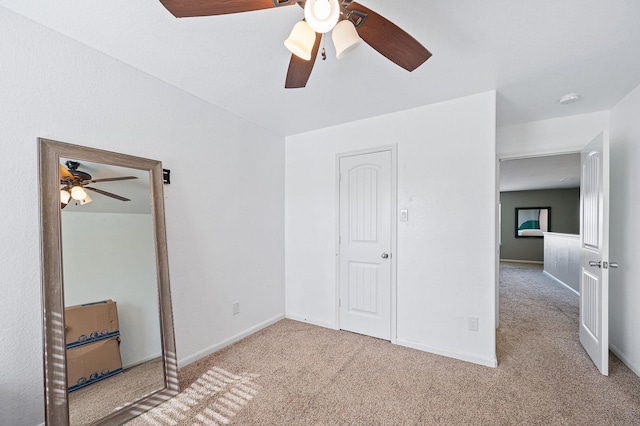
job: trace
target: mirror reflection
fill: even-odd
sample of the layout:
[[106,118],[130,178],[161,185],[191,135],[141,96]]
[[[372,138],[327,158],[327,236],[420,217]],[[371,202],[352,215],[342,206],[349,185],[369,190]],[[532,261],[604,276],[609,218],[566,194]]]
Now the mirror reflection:
[[69,410],[70,424],[75,425],[90,424],[123,406],[164,387],[164,380],[153,219],[149,171],[89,162],[71,158],[60,158],[61,229],[65,317],[65,336],[67,347],[67,369]]

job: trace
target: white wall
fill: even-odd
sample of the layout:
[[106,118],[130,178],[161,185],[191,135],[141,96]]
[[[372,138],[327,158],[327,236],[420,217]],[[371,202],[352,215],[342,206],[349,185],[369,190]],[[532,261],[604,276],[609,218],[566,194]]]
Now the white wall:
[[62,233],[64,288],[65,307],[111,299],[117,304],[121,343],[119,347],[124,369],[161,356],[161,343],[153,221],[152,214],[91,213],[62,211]]
[[[252,124],[113,59],[0,7],[0,100],[0,180],[3,184],[0,205],[0,281],[2,288],[0,304],[0,425],[29,425],[43,423],[43,393],[38,195],[37,182],[37,137],[43,137],[161,160],[172,172],[172,184],[164,186],[168,240],[168,249],[178,357],[183,364],[284,315],[284,138]],[[240,301],[240,315],[232,315],[232,301]]]
[[[496,219],[495,91],[288,137],[286,141],[285,236],[286,313],[289,317],[332,328],[338,327],[336,320],[336,154],[373,147],[398,144],[398,209],[409,209],[409,222],[398,222],[397,273],[397,340],[399,344],[488,365],[496,365],[494,315]],[[479,332],[468,331],[468,317],[479,317]]]
[[603,130],[609,128],[609,111],[597,112],[513,125],[498,127],[496,133],[496,149],[498,158],[525,157],[535,155],[542,155],[563,152],[579,152],[583,147]]
[[610,323],[609,332],[611,348],[636,374],[640,375],[640,339],[638,335],[640,328],[640,289],[637,268],[640,257],[640,224],[638,220],[640,208],[640,196],[638,184],[640,180],[640,86],[638,86],[611,110],[611,152],[610,182],[611,186],[610,203],[610,260],[619,262],[619,269],[610,269]]

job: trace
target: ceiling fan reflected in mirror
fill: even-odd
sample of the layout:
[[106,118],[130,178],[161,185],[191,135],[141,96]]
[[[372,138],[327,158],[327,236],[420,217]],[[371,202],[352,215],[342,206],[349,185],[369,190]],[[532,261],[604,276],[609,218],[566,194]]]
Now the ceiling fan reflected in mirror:
[[86,190],[92,191],[122,201],[132,201],[129,199],[97,188],[86,186],[93,183],[139,179],[134,176],[129,176],[106,178],[95,179],[88,173],[78,170],[80,163],[76,161],[69,160],[65,162],[66,167],[61,164],[59,166],[59,175],[61,188],[60,195],[61,208],[64,208],[72,200],[82,205],[93,201]]
[[176,17],[210,16],[245,12],[297,4],[304,8],[304,20],[295,24],[289,37],[285,41],[285,45],[292,53],[284,88],[300,88],[305,87],[312,71],[323,34],[332,31],[332,40],[336,49],[336,55],[339,60],[359,45],[363,40],[385,57],[410,72],[414,70],[431,57],[431,53],[410,35],[384,17],[354,1],[348,0],[160,0],[164,7]]

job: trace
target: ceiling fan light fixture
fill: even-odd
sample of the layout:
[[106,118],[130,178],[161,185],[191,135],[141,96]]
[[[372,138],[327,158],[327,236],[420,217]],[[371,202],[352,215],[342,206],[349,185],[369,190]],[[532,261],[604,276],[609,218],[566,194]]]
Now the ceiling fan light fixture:
[[87,193],[86,192],[82,186],[78,185],[71,188],[71,196],[74,200],[81,201],[87,197]]
[[61,189],[60,192],[60,202],[65,205],[70,201],[71,195],[66,189]]
[[316,35],[312,28],[305,21],[301,21],[296,23],[291,32],[289,38],[286,39],[284,43],[288,50],[295,55],[306,61],[311,60],[311,55],[315,41]]
[[337,59],[341,59],[360,45],[362,41],[353,23],[348,20],[341,20],[335,27],[332,32],[332,38],[336,51],[336,55]]
[[80,200],[80,205],[83,205],[92,202],[92,200],[91,198],[87,193],[86,196],[84,199]]
[[325,33],[330,31],[337,25],[340,15],[340,4],[339,0],[307,0],[304,7],[304,11],[305,19],[313,30],[318,33]]

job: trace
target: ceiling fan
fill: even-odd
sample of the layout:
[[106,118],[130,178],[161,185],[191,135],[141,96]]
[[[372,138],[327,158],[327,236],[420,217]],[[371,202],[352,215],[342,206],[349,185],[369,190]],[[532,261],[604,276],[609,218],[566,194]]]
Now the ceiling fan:
[[297,4],[304,8],[305,19],[295,25],[289,38],[285,41],[285,45],[292,53],[284,88],[298,88],[305,87],[313,68],[323,34],[332,31],[332,37],[339,59],[359,45],[362,39],[381,54],[401,67],[411,72],[431,57],[431,53],[409,34],[382,16],[354,1],[348,0],[160,0],[164,7],[177,17],[190,17],[219,15],[253,11]]
[[103,182],[129,180],[138,178],[134,176],[128,176],[108,178],[93,179],[91,175],[78,169],[81,163],[69,160],[65,162],[66,167],[61,164],[59,166],[59,173],[61,189],[60,194],[61,208],[64,208],[69,202],[72,199],[82,204],[86,204],[92,201],[86,190],[89,190],[122,201],[130,201],[130,199],[96,188],[88,186],[89,184]]

